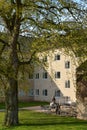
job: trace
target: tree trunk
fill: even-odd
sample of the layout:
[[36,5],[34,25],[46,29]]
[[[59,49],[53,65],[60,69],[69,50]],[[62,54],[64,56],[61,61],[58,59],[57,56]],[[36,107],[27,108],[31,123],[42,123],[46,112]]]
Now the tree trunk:
[[80,80],[77,84],[77,90],[76,94],[77,98],[77,118],[87,120],[87,81],[83,80],[85,81]]
[[8,84],[5,90],[5,98],[6,108],[6,112],[4,124],[9,126],[14,125],[18,125],[19,121],[18,120],[18,70],[19,66],[18,62],[17,47],[17,41],[14,39],[17,39],[17,37],[15,34],[13,38],[12,37],[11,46],[11,52],[9,57],[8,70],[10,69],[10,72],[8,74],[8,78],[7,76],[8,80]]
[[[5,88],[5,96],[6,112],[4,124],[9,126],[14,125],[18,125],[19,121],[18,120],[18,75],[19,63],[18,52],[20,51],[18,47],[18,41],[20,29],[20,27],[22,20],[22,4],[21,0],[16,0],[15,3],[12,2],[14,1],[9,2],[10,6],[12,4],[12,7],[8,9],[7,9],[9,13],[9,16],[8,14],[6,18],[6,14],[2,16],[4,21],[6,25],[6,29],[8,30],[8,41],[7,39],[8,43],[8,46],[6,52],[8,52],[7,55],[8,59],[6,71],[6,79],[8,79],[8,83],[6,87]],[[16,5],[13,6],[13,5],[14,3]],[[10,11],[12,12],[9,12]]]
[[5,95],[5,97],[6,111],[4,124],[7,126],[16,125],[18,125],[19,121],[18,120],[18,83],[16,79],[12,78],[10,78],[9,81],[9,86],[6,90]]
[[78,103],[77,101],[77,111],[78,115],[77,113],[77,118],[85,120],[87,120],[87,98],[85,98],[83,103],[81,100],[77,99]]

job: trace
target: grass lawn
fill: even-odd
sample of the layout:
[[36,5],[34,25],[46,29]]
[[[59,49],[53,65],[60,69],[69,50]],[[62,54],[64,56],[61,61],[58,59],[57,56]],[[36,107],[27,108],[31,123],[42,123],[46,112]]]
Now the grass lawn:
[[19,102],[19,107],[24,107],[35,106],[46,105],[50,104],[48,102],[44,102],[36,101],[32,101],[28,102]]
[[87,121],[79,120],[74,118],[68,117],[58,117],[60,116],[44,113],[40,113],[27,110],[28,111],[20,111],[19,113],[20,125],[18,126],[13,127],[9,128],[2,126],[4,115],[4,113],[2,112],[0,112],[0,130],[86,130],[87,128]]
[[[24,107],[35,106],[44,105],[48,105],[50,103],[46,102],[35,101],[31,101],[29,102],[19,102],[19,106],[20,108]],[[0,109],[4,109],[5,108],[5,104],[4,103],[0,103]]]

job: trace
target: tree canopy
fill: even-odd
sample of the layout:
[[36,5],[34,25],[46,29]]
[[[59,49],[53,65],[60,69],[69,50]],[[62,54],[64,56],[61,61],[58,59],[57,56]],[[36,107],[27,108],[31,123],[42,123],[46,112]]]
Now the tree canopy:
[[0,37],[0,78],[6,82],[7,80],[7,84],[5,86],[5,96],[6,108],[5,125],[13,125],[18,124],[19,120],[18,119],[18,74],[20,67],[20,66],[29,65],[31,69],[31,67],[33,62],[37,62],[39,60],[36,56],[37,52],[43,51],[45,49],[57,47],[64,47],[68,49],[68,48],[73,50],[73,51],[76,55],[81,57],[85,56],[86,58],[87,46],[87,25],[86,21],[87,13],[86,6],[87,8],[87,2],[84,0],[82,0],[82,3],[78,3],[74,0],[20,0],[0,0],[0,26],[2,29]]

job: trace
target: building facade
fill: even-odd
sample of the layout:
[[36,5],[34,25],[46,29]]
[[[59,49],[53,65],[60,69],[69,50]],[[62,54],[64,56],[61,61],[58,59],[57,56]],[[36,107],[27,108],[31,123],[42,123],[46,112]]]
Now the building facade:
[[75,102],[76,100],[76,89],[75,91],[76,83],[76,70],[75,59],[73,53],[70,52],[70,54],[65,52],[64,49],[58,50],[60,49],[55,49],[54,51],[50,50],[39,54],[39,60],[43,62],[44,66],[35,66],[34,71],[34,75],[33,79],[28,79],[33,82],[33,85],[30,90],[30,95],[34,97],[34,100],[39,101],[46,101],[50,102],[53,96],[55,96],[56,100],[57,101],[61,103],[68,102]]

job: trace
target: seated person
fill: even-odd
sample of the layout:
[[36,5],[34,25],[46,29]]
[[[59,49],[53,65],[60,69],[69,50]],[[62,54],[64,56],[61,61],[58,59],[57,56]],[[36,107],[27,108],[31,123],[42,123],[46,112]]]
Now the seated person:
[[53,97],[51,102],[50,105],[51,108],[55,108],[57,106],[55,97]]
[[51,103],[50,102],[50,107],[51,109],[55,109],[56,114],[60,114],[60,104],[58,103],[56,103],[56,101],[55,97],[53,97]]

